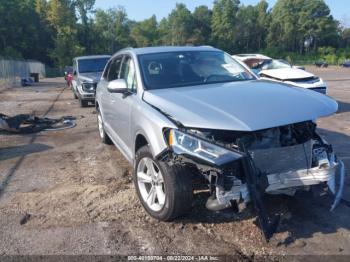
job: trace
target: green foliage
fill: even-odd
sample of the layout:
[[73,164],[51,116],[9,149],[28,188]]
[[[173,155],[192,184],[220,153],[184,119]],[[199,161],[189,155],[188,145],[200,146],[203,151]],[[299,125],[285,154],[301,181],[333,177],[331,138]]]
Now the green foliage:
[[206,6],[202,5],[197,7],[196,8],[193,13],[193,34],[189,41],[195,45],[206,45],[210,44],[211,30],[212,11]]
[[170,29],[170,27],[168,19],[164,18],[160,21],[158,29],[159,33],[159,40],[161,45],[168,45],[170,42],[171,44],[171,34],[169,33]]
[[46,29],[41,30],[41,19],[35,10],[36,2],[35,0],[12,0],[10,1],[0,1],[0,55],[6,56],[10,55],[26,58],[30,57],[42,60],[47,59],[46,46],[50,47],[52,43],[48,37]]
[[150,46],[154,46],[159,44],[159,34],[158,25],[155,15],[150,18],[135,24],[132,29],[131,34],[132,37],[135,41],[137,46],[140,47]]
[[191,36],[193,32],[193,18],[191,13],[186,7],[184,4],[176,4],[176,5],[175,9],[171,12],[168,18],[169,36],[171,46],[172,45],[184,45],[188,43],[188,40]]
[[65,66],[66,65],[70,65],[73,57],[81,55],[84,53],[84,48],[79,45],[76,38],[76,31],[75,29],[68,26],[64,26],[66,27],[62,27],[58,28],[57,33],[57,37],[55,40],[55,47],[53,51],[52,49],[51,56],[57,63],[61,68]]
[[330,54],[326,55],[322,57],[324,61],[325,60],[328,64],[333,64],[333,65],[337,64],[338,61],[338,57],[334,54]]
[[334,54],[336,50],[334,47],[319,47],[318,49],[318,53],[321,55],[326,56],[324,55]]
[[229,52],[233,52],[236,51],[235,44],[236,39],[238,34],[238,31],[236,26],[237,22],[237,18],[236,16],[239,9],[239,4],[240,4],[239,0],[216,0],[214,2],[212,20],[211,26],[212,30],[212,42],[217,44],[216,46]]
[[341,46],[344,47],[350,47],[350,28],[347,28],[343,30],[341,34],[342,41],[341,42]]
[[74,4],[79,14],[79,17],[81,21],[81,25],[78,25],[78,38],[80,43],[84,43],[86,53],[90,53],[92,51],[92,47],[93,37],[90,33],[91,29],[92,31],[92,27],[93,21],[87,16],[93,11],[94,3],[95,5],[95,0],[75,0]]
[[77,19],[75,13],[75,3],[71,0],[50,0],[48,3],[47,21],[48,21],[55,35],[54,41],[55,45],[53,50],[50,51],[50,56],[56,63],[61,68],[67,65],[71,64],[72,57],[83,54],[84,48],[79,45],[77,37]]
[[19,52],[14,48],[10,46],[8,46],[2,51],[1,56],[1,57],[8,58],[21,59],[23,58],[21,53]]
[[84,26],[87,26],[88,22],[88,13],[91,12],[94,6],[95,2],[95,0],[75,0],[75,5],[80,15],[80,17],[81,21]]
[[339,37],[338,30],[338,22],[334,20],[330,14],[330,10],[323,0],[278,0],[271,13],[271,20],[267,42],[267,46],[277,45],[278,48],[284,51],[289,51],[302,53],[311,48],[305,46],[305,41],[309,40],[313,50],[316,50],[318,46],[330,45],[336,45]]
[[120,7],[116,8],[112,8],[105,11],[101,9],[96,10],[94,24],[92,33],[95,37],[93,45],[94,54],[95,53],[99,54],[106,53],[112,54],[122,48],[133,45],[133,40],[130,36],[130,27],[131,22],[128,20],[126,12],[124,8]]
[[310,63],[322,59],[331,64],[336,64],[350,58],[350,28],[341,28],[338,22],[330,14],[329,8],[323,0],[278,0],[271,10],[265,0],[261,0],[255,5],[242,5],[239,0],[215,0],[212,10],[203,5],[199,6],[192,12],[183,4],[177,4],[168,16],[157,22],[156,16],[137,22],[129,19],[123,6],[106,10],[94,9],[96,0],[14,0],[8,1],[2,0],[0,4],[0,56],[39,60],[49,65],[62,67],[71,64],[73,56],[95,54],[111,54],[126,46],[134,46],[139,47],[161,45],[211,45],[222,49],[230,53],[259,52],[277,58],[283,58],[293,63]]

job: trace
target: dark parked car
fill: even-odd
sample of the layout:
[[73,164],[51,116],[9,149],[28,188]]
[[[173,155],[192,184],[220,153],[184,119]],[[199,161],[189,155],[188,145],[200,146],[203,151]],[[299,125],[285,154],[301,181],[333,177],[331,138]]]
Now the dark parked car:
[[345,62],[340,65],[343,67],[349,68],[350,66],[350,60],[346,60]]
[[316,61],[315,64],[316,67],[323,68],[327,68],[328,67],[328,63],[324,61]]

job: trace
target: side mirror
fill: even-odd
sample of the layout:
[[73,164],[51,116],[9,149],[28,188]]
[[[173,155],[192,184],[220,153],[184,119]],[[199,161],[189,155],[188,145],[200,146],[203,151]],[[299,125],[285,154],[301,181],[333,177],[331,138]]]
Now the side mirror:
[[109,81],[107,88],[110,93],[123,93],[127,92],[127,85],[125,80],[123,79],[116,79],[118,80],[114,80],[110,82]]
[[77,71],[75,69],[73,73],[75,75],[77,75]]

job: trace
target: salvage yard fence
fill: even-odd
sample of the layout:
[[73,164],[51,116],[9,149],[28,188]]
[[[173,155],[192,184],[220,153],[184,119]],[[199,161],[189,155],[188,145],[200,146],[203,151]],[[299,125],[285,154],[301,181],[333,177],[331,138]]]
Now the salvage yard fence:
[[6,59],[0,57],[0,87],[8,87],[17,86],[21,84],[22,79],[29,79],[32,74],[38,74],[39,77],[42,78],[46,77],[45,65],[41,62],[29,60],[24,60]]

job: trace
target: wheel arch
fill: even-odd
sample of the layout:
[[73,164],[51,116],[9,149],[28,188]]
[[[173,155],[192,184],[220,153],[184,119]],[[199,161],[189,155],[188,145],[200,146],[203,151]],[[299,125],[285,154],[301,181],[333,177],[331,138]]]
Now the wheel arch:
[[136,153],[140,148],[144,146],[149,145],[149,143],[146,137],[140,132],[138,133],[137,134],[135,139],[134,148],[134,153],[136,156]]

